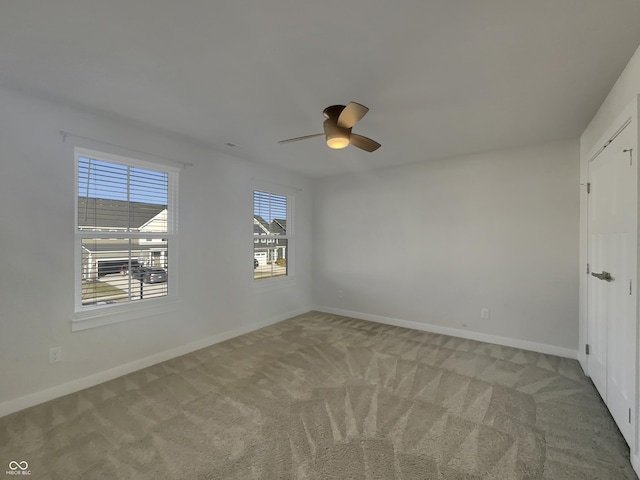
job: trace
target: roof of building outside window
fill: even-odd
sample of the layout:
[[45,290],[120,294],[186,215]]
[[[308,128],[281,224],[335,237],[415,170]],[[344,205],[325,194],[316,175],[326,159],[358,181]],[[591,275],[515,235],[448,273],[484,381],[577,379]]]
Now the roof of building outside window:
[[168,207],[163,205],[139,202],[130,202],[119,200],[85,197],[78,197],[78,223],[79,227],[121,230],[128,228],[136,230],[149,222]]

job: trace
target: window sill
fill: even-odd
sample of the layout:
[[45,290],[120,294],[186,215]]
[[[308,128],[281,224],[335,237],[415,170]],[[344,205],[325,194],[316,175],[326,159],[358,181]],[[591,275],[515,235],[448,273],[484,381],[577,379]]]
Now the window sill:
[[292,275],[287,277],[283,278],[274,277],[276,278],[268,278],[257,280],[253,279],[253,288],[255,292],[269,291],[279,289],[290,288],[294,286],[296,282]]
[[71,331],[79,331],[150,316],[157,315],[178,310],[183,303],[176,297],[156,300],[148,302],[142,300],[140,303],[108,306],[103,308],[80,311],[76,312],[72,319],[71,326]]

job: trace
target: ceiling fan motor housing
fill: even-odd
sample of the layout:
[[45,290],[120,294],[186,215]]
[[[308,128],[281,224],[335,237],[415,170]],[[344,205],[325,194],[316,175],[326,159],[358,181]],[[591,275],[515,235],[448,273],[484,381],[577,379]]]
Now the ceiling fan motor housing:
[[333,105],[328,107],[323,110],[323,115],[328,119],[333,119],[336,121],[346,106],[344,105]]

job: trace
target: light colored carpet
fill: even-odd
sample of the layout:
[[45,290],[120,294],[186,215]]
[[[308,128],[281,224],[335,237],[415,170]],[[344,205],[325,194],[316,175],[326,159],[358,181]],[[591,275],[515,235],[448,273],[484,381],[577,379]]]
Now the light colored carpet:
[[11,461],[27,460],[34,479],[366,479],[505,479],[634,479],[626,445],[589,380],[583,376],[577,361],[506,347],[389,326],[315,312],[310,313],[0,419],[0,460],[5,466]]

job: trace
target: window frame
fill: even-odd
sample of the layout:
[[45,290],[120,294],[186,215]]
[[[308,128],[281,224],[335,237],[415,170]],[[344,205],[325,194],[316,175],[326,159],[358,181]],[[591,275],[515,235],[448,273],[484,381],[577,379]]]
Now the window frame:
[[[74,315],[72,319],[72,331],[84,329],[128,320],[155,313],[156,309],[160,313],[171,309],[170,305],[178,300],[178,264],[177,260],[178,234],[177,220],[178,176],[180,169],[163,163],[137,159],[107,152],[94,150],[76,146],[74,150],[74,212],[73,221],[74,243]],[[81,230],[78,225],[79,205],[79,157],[92,159],[167,173],[168,179],[167,214],[167,232],[125,232]],[[159,235],[167,239],[167,255],[168,269],[167,294],[159,297],[101,305],[82,305],[82,239],[101,239],[105,238],[126,240],[137,239],[157,239]]]
[[286,198],[286,235],[271,234],[263,235],[255,235],[253,232],[253,220],[252,223],[252,257],[254,258],[256,237],[267,240],[273,240],[282,239],[287,240],[287,274],[256,279],[254,269],[252,275],[252,282],[254,289],[261,290],[290,285],[295,282],[295,221],[294,216],[295,194],[293,190],[285,187],[258,184],[253,186],[251,190],[252,220],[254,219],[255,196],[255,192],[259,192],[269,194],[281,196]]

